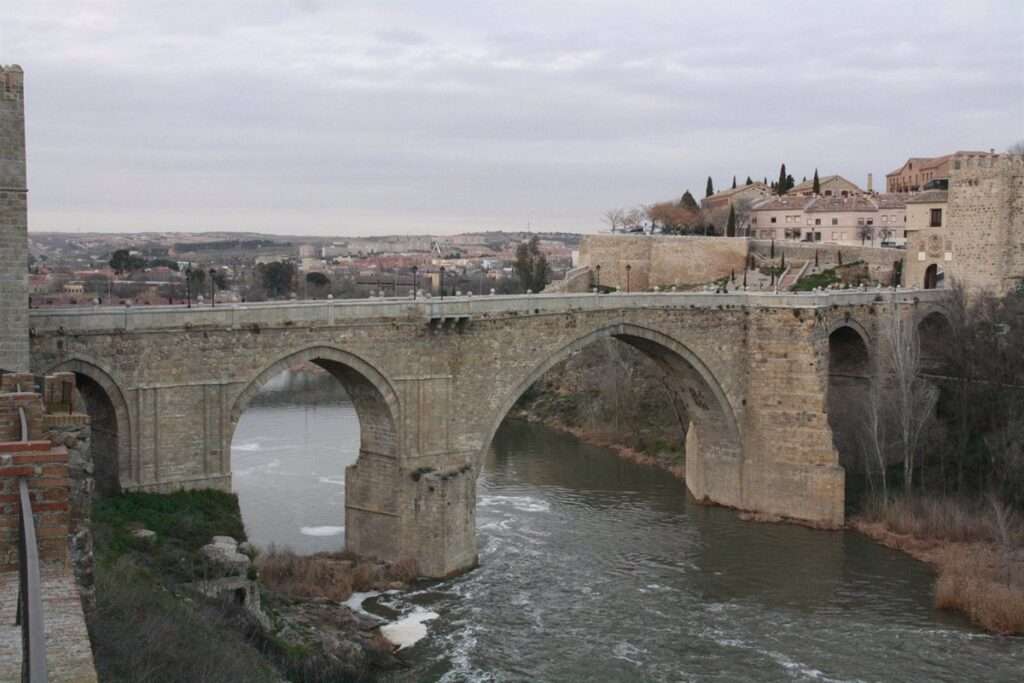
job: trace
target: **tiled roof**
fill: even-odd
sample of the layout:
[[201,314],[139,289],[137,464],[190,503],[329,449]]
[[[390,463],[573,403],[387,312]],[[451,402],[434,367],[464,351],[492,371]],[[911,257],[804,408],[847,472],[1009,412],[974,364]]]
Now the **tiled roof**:
[[917,193],[910,196],[906,199],[906,204],[937,203],[946,202],[948,198],[948,190],[929,190],[923,192]]
[[877,211],[877,205],[867,197],[859,196],[842,197],[830,196],[819,196],[809,205],[804,210],[808,212],[841,212],[846,211],[869,212]]
[[814,201],[814,197],[802,196],[782,195],[784,196],[775,196],[766,199],[754,205],[751,209],[759,211],[782,210],[804,210],[808,204]]
[[874,196],[873,199],[879,209],[904,209],[906,204],[907,198],[905,194],[888,194],[882,193]]

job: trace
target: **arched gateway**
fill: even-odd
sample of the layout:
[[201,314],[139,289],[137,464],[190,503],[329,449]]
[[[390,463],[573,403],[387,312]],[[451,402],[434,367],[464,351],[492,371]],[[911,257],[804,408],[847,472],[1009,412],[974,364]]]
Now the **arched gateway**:
[[[654,358],[689,414],[686,472],[688,489],[700,500],[832,528],[843,524],[844,476],[833,440],[827,407],[830,379],[845,375],[844,363],[861,357],[851,331],[838,332],[829,320],[842,320],[871,346],[878,324],[894,311],[910,316],[918,305],[939,303],[940,291],[905,290],[801,295],[714,294],[546,295],[498,297],[230,306],[213,309],[152,308],[32,311],[32,364],[38,373],[61,369],[77,372],[86,406],[109,435],[107,462],[117,465],[112,480],[124,489],[163,491],[193,487],[231,488],[229,445],[238,417],[262,382],[292,364],[314,362],[338,377],[352,396],[361,426],[360,458],[346,471],[346,541],[352,550],[390,560],[414,558],[425,576],[443,576],[472,567],[476,560],[476,480],[482,459],[500,422],[525,390],[556,362],[601,339],[614,337]],[[844,348],[847,356],[830,366],[830,348]]]

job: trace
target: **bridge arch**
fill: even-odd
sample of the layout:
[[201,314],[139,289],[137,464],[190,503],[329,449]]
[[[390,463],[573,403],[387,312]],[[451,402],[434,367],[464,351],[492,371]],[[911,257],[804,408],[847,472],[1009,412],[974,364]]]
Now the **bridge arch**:
[[[742,502],[741,468],[743,451],[741,431],[732,406],[720,383],[711,370],[695,352],[683,343],[659,331],[620,321],[589,332],[562,347],[538,364],[502,399],[493,422],[486,433],[480,459],[490,446],[499,427],[520,397],[552,367],[599,340],[613,338],[632,346],[652,359],[674,380],[673,389],[686,407],[690,422],[686,439],[686,484],[695,497],[703,499],[713,493],[715,499],[739,506]],[[705,476],[709,465],[719,470],[714,476]]]
[[107,371],[96,364],[82,359],[71,359],[62,362],[50,369],[47,374],[57,372],[74,372],[78,395],[91,422],[91,452],[93,461],[95,486],[100,494],[105,495],[119,492],[123,486],[131,484],[138,479],[133,460],[131,414],[123,393],[116,382]]
[[933,307],[920,312],[916,321],[916,335],[918,339],[921,369],[924,373],[941,374],[947,369],[948,361],[950,357],[950,345],[954,340],[954,330],[948,313],[941,308]]
[[397,427],[400,423],[398,397],[390,382],[376,367],[357,355],[329,346],[312,346],[299,351],[291,352],[273,361],[249,381],[233,402],[225,438],[225,448],[229,450],[235,429],[243,412],[263,385],[282,372],[304,362],[312,363],[327,371],[341,383],[351,399],[360,424],[360,458],[365,452],[397,458],[399,446]]

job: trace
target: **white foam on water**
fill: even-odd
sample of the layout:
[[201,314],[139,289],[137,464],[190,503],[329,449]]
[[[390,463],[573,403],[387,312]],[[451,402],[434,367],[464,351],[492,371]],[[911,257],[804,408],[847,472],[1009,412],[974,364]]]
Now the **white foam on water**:
[[412,646],[427,635],[427,629],[425,622],[435,619],[439,616],[437,613],[418,607],[408,615],[391,623],[380,627],[380,633],[400,650]]
[[546,512],[550,511],[550,505],[547,501],[527,496],[483,495],[478,502],[478,506],[484,507],[500,505],[509,505],[518,511],[527,512]]
[[255,441],[254,442],[250,442],[238,444],[234,444],[230,447],[232,451],[253,452],[261,450],[261,446],[259,442]]
[[322,537],[338,535],[342,534],[344,531],[344,526],[317,526],[313,527],[303,527],[299,530],[303,535],[317,537]]
[[350,595],[349,599],[342,603],[345,606],[353,611],[365,614],[371,614],[362,609],[363,602],[368,599],[380,595],[381,593],[377,591],[370,591],[368,592],[354,592]]
[[321,483],[344,486],[345,481],[343,477],[319,477],[317,482]]

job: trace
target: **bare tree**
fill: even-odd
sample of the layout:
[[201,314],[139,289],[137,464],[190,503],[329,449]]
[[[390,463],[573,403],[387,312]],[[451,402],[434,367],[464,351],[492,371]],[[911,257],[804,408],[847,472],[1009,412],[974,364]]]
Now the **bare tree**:
[[859,440],[863,455],[865,472],[869,485],[873,486],[871,463],[877,464],[882,490],[883,500],[888,500],[887,467],[889,447],[887,433],[887,417],[888,407],[886,402],[885,379],[876,365],[876,371],[871,379],[863,404],[863,412]]
[[603,220],[610,228],[612,233],[616,232],[616,228],[623,228],[626,216],[626,211],[621,208],[607,210],[603,216]]
[[902,318],[897,310],[893,310],[882,339],[879,360],[883,391],[888,394],[887,401],[891,411],[895,432],[895,439],[902,459],[905,491],[911,491],[918,448],[925,429],[932,419],[938,396],[937,388],[921,376],[921,356],[919,339],[914,321]]
[[1024,155],[1024,138],[1010,145],[1007,149],[1007,154]]

